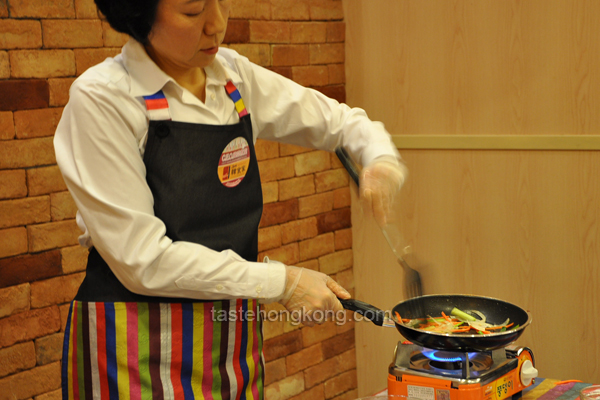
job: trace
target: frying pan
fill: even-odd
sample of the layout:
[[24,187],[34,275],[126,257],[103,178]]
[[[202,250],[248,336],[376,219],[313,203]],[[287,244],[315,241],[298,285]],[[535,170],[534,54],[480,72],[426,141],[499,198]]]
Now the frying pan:
[[[467,352],[478,351],[488,351],[502,348],[518,339],[526,328],[532,321],[530,313],[515,305],[495,298],[470,295],[444,294],[442,295],[427,295],[407,300],[394,306],[391,312],[391,316],[396,328],[404,338],[416,344],[430,349]],[[423,318],[429,316],[436,317],[440,316],[442,311],[449,316],[454,307],[466,312],[474,309],[486,315],[486,321],[492,324],[502,324],[508,317],[518,328],[501,332],[486,334],[461,334],[457,333],[449,334],[429,332],[407,327],[396,318],[396,312],[404,319]],[[341,301],[345,309],[354,311],[364,316],[375,324],[381,326],[386,316],[384,311],[370,304],[354,299],[342,300]]]

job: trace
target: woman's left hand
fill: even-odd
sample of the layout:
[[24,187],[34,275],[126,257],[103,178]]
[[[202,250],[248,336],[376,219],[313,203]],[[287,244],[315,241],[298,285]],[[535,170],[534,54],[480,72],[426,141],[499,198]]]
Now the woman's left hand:
[[366,215],[373,215],[376,221],[380,226],[384,226],[388,224],[392,212],[395,197],[403,185],[407,172],[406,167],[399,161],[390,157],[382,157],[375,160],[370,164],[363,168],[360,178],[360,198],[363,210]]

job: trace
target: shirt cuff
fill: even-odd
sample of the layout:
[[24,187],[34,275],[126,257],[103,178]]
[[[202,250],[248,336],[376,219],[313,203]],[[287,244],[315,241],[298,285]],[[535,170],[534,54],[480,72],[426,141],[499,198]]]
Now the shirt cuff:
[[201,280],[195,277],[185,276],[181,277],[175,281],[175,285],[181,290],[186,291],[190,291],[191,298],[198,298],[198,292],[203,292],[204,299],[245,298],[256,298],[266,303],[277,301],[283,296],[286,280],[286,269],[284,264],[272,261],[266,263],[241,261],[246,269],[244,275],[243,282],[238,281],[216,280]]
[[[268,277],[265,284],[259,284],[256,288],[258,300],[263,304],[267,304],[278,301],[284,296],[287,274],[285,264],[265,257],[263,263],[255,263],[262,267],[256,269],[257,265],[252,267],[256,267],[251,269],[251,279],[255,278],[254,274],[256,274],[256,279],[264,281],[264,276]],[[258,271],[263,269],[263,272]]]

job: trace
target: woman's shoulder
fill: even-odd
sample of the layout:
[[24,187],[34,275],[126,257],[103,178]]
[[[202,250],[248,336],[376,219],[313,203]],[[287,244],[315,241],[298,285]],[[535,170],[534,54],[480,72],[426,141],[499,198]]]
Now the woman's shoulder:
[[74,114],[78,115],[97,114],[101,113],[114,120],[127,121],[127,125],[135,131],[142,130],[146,127],[146,116],[145,109],[139,100],[131,95],[131,80],[120,55],[113,58],[109,58],[87,70],[74,81],[69,90],[69,101],[63,113],[65,115]]
[[254,62],[247,57],[230,48],[220,48],[218,53],[217,60],[225,70],[227,70],[229,75],[232,75],[233,81],[237,77],[241,85],[252,85],[258,83],[263,84],[277,82],[283,79],[282,75],[277,74],[270,70]]
[[76,79],[70,89],[71,95],[75,91],[88,91],[92,90],[97,91],[118,92],[125,93],[129,92],[130,86],[129,74],[123,64],[121,54],[114,57],[109,57],[102,62],[89,68]]
[[225,67],[232,68],[236,68],[236,64],[249,62],[248,58],[240,54],[233,49],[225,47],[220,47],[217,56],[217,60],[221,62]]
[[231,75],[236,76],[240,76],[243,81],[247,74],[254,67],[250,60],[233,49],[220,47],[215,61],[219,63],[225,74],[231,77]]

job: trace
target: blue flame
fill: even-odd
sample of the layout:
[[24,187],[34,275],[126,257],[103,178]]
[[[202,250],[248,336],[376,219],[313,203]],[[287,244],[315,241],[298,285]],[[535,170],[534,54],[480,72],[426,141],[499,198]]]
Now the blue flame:
[[[422,354],[429,359],[434,361],[445,362],[458,362],[464,360],[464,356],[458,354],[454,356],[449,352],[442,352],[434,350],[422,350]],[[477,355],[477,352],[473,352],[468,354],[470,360]]]

